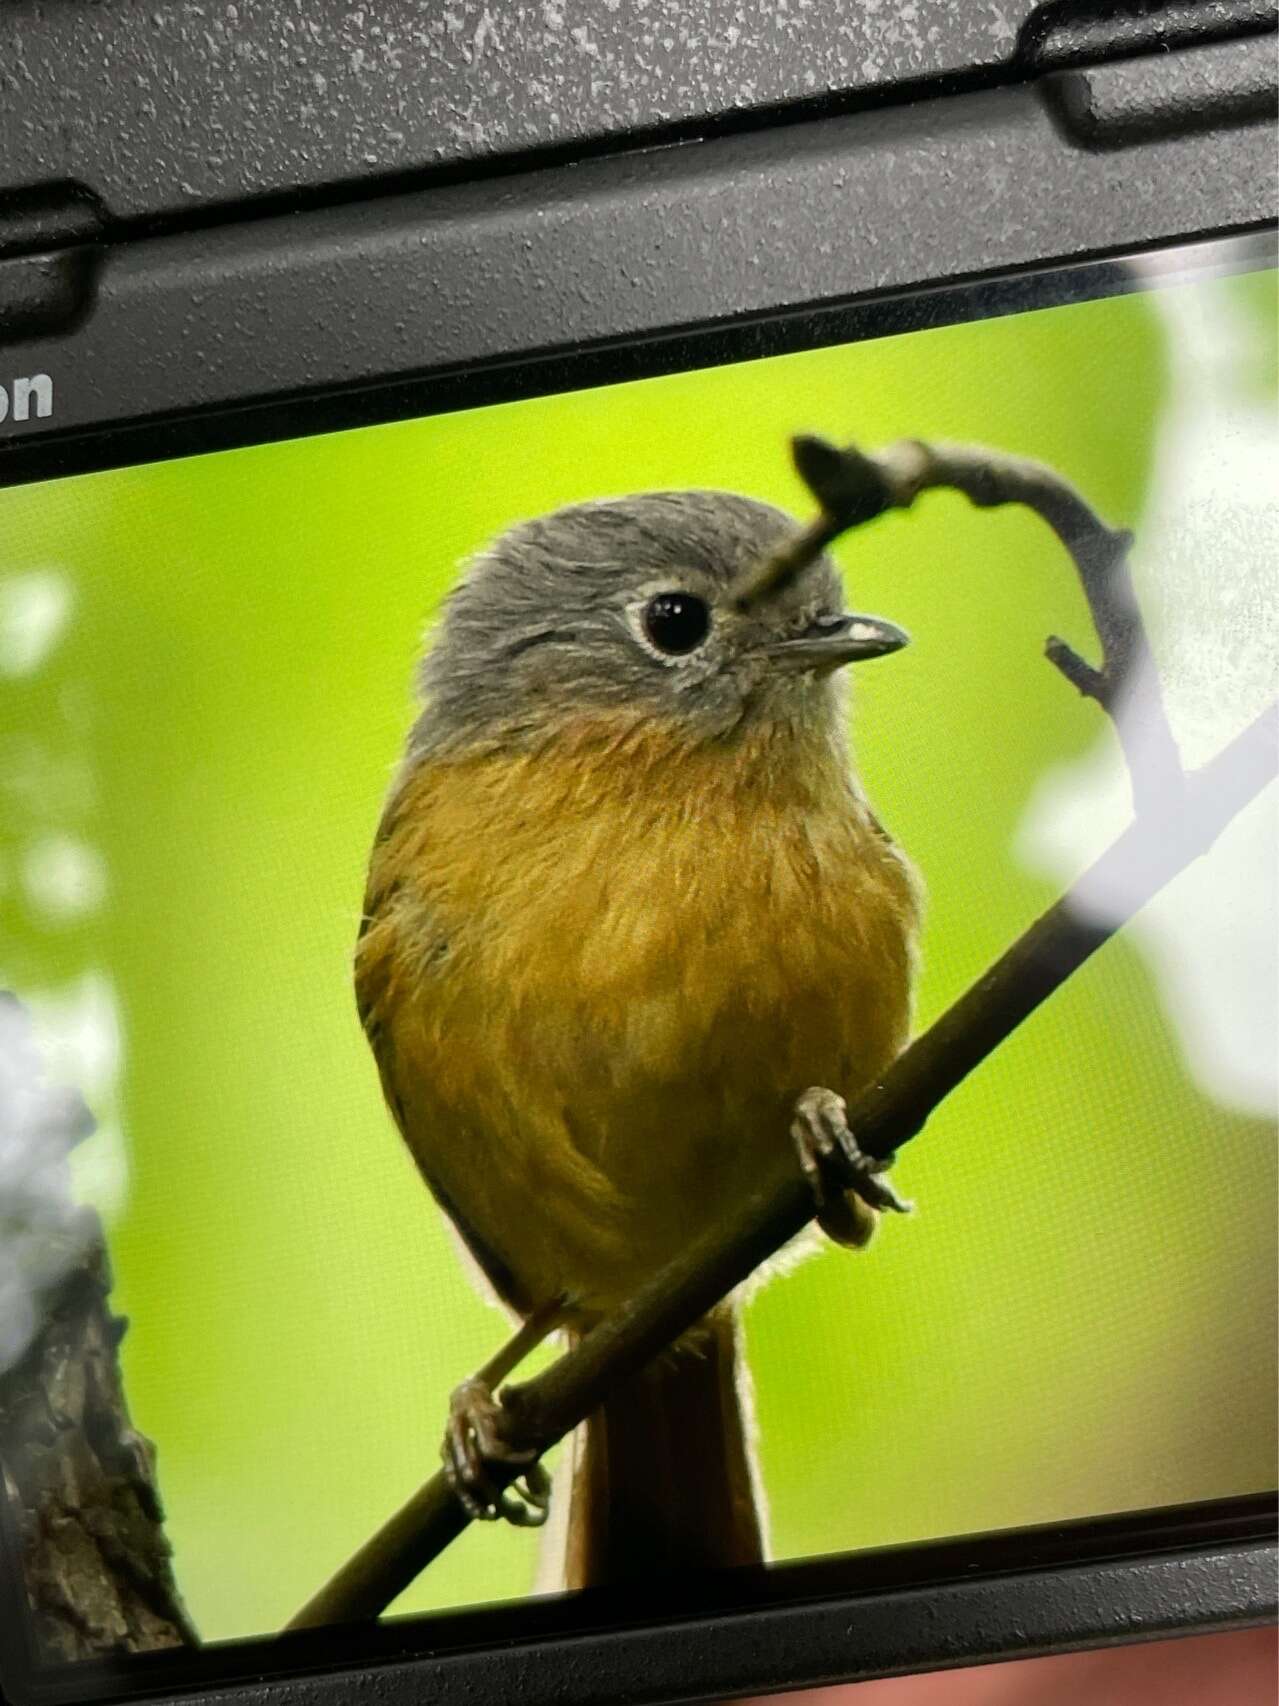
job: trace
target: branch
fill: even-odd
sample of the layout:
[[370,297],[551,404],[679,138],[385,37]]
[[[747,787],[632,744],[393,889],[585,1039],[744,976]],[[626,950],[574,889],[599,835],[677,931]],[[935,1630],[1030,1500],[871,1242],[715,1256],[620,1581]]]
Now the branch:
[[[864,1152],[886,1158],[919,1132],[939,1103],[1147,901],[1212,844],[1230,821],[1275,776],[1279,757],[1279,706],[1273,706],[1220,753],[1128,828],[1099,859],[850,1109],[850,1123]],[[636,1371],[685,1332],[812,1219],[812,1193],[798,1171],[753,1197],[735,1221],[691,1246],[542,1375],[523,1385],[503,1389],[510,1441],[546,1450],[596,1410],[612,1383]],[[465,1528],[468,1519],[440,1471],[290,1620],[289,1630],[374,1618]]]
[[789,586],[839,534],[893,509],[908,509],[923,491],[939,488],[957,489],[982,509],[1016,503],[1030,508],[1052,527],[1075,563],[1101,647],[1101,667],[1091,665],[1060,637],[1049,637],[1045,655],[1084,696],[1094,699],[1114,721],[1130,773],[1135,811],[1140,815],[1183,788],[1183,775],[1127,562],[1133,535],[1108,528],[1078,491],[1054,470],[1031,460],[983,447],[902,440],[871,455],[851,446],[841,451],[820,438],[800,437],[791,442],[797,469],[819,502],[819,516],[769,558],[743,576],[735,595],[736,608],[747,610]]

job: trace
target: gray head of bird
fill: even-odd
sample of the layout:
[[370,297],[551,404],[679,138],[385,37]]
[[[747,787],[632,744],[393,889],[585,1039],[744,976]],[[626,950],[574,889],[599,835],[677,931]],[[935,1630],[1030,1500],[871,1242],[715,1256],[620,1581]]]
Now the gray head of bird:
[[844,610],[840,579],[830,557],[821,554],[792,584],[743,611],[734,596],[746,574],[800,531],[794,518],[768,504],[722,490],[659,491],[573,505],[511,527],[471,561],[448,601],[422,668],[423,711],[411,747],[435,749],[492,742],[536,745],[585,717],[623,713],[663,724],[692,744],[718,741],[770,719],[802,731],[842,716],[835,678],[843,666],[897,651],[908,637],[889,621]]

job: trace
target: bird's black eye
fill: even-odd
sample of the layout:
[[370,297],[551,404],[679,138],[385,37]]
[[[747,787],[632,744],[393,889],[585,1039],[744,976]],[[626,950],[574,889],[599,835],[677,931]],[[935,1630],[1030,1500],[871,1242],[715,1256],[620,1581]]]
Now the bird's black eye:
[[710,612],[704,600],[684,592],[663,592],[650,599],[643,609],[642,622],[645,635],[656,649],[669,655],[684,655],[696,649],[705,639],[710,629]]

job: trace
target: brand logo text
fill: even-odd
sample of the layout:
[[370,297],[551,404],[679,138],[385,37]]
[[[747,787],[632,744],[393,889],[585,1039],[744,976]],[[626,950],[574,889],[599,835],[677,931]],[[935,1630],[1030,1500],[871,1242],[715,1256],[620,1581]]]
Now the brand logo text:
[[0,423],[11,417],[14,423],[25,422],[31,418],[47,418],[53,413],[53,384],[49,375],[42,374],[13,378],[7,385],[0,383]]

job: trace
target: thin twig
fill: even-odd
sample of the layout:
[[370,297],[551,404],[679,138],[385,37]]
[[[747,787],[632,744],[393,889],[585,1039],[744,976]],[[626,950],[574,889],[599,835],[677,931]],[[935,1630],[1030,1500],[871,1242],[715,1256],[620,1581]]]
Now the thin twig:
[[947,488],[964,493],[975,506],[986,508],[1019,503],[1046,520],[1069,552],[1079,576],[1101,647],[1101,667],[1090,664],[1060,636],[1049,637],[1045,655],[1082,694],[1095,700],[1114,721],[1130,773],[1135,811],[1140,815],[1183,788],[1183,772],[1127,562],[1133,535],[1107,526],[1070,482],[1044,464],[985,447],[903,440],[870,455],[852,446],[841,450],[817,437],[799,437],[791,442],[796,467],[819,504],[819,515],[776,553],[744,575],[733,597],[738,609],[748,610],[791,584],[839,534],[893,509],[908,509],[925,490]]
[[[1279,707],[1273,706],[1205,766],[1185,779],[1185,787],[1133,823],[1055,905],[1027,930],[957,1003],[901,1055],[883,1079],[858,1098],[848,1117],[864,1152],[886,1158],[919,1132],[938,1104],[1133,914],[1211,844],[1231,820],[1275,776],[1279,759]],[[513,1442],[546,1450],[596,1409],[613,1383],[640,1368],[688,1329],[810,1220],[813,1195],[797,1170],[754,1195],[733,1222],[715,1229],[665,1267],[620,1310],[594,1327],[576,1347],[535,1380],[503,1391]],[[290,1630],[375,1618],[463,1529],[468,1520],[442,1472],[437,1474],[290,1620]],[[498,1483],[505,1478],[501,1464],[489,1468]]]

